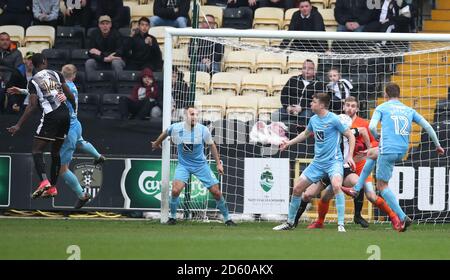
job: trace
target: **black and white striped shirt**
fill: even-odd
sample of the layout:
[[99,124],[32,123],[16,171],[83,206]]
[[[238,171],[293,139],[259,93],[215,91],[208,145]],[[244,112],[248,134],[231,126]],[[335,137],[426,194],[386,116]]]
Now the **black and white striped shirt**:
[[59,93],[63,93],[62,85],[65,81],[64,77],[60,73],[50,70],[42,70],[34,75],[32,79],[28,82],[28,90],[30,94],[36,94],[38,97],[39,103],[44,115],[50,113],[58,108],[61,104],[55,96]]

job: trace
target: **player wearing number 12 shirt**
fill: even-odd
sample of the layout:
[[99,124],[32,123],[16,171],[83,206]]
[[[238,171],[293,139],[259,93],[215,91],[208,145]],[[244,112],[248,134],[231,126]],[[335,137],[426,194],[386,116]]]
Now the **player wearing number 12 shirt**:
[[[445,151],[440,144],[436,133],[427,120],[413,109],[400,102],[400,87],[394,83],[390,83],[386,85],[384,97],[389,100],[380,105],[376,108],[369,125],[369,128],[372,134],[376,139],[380,139],[379,150],[369,151],[368,155],[371,160],[367,160],[357,184],[353,189],[346,190],[344,187],[343,191],[352,196],[357,195],[371,171],[377,158],[377,168],[376,172],[377,188],[389,206],[398,216],[402,223],[402,232],[412,223],[412,220],[403,212],[395,195],[388,187],[388,183],[391,177],[395,163],[402,160],[408,150],[409,144],[409,139],[412,127],[412,122],[415,122],[427,131],[435,145],[438,154],[443,155]],[[379,122],[381,122],[381,136],[378,135],[377,128]]]

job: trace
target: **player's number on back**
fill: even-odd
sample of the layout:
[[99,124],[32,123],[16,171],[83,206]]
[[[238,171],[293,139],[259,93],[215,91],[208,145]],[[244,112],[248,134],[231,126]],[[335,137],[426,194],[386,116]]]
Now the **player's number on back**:
[[407,117],[403,116],[397,116],[393,115],[395,116],[391,116],[391,118],[394,122],[394,124],[395,134],[400,135],[405,135],[403,136],[409,135],[408,129],[409,125],[409,121]]

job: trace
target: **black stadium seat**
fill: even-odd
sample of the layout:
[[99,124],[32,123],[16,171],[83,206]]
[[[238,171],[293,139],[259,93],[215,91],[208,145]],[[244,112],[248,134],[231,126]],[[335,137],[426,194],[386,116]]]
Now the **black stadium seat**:
[[71,63],[75,65],[79,71],[84,71],[85,67],[85,63],[88,58],[89,60],[88,51],[87,49],[73,49],[71,53]]
[[114,75],[113,71],[109,70],[103,70],[101,71],[96,71],[87,77],[87,92],[92,93],[108,93],[115,92],[115,82]]
[[49,66],[49,69],[60,71],[62,66],[70,62],[70,51],[67,49],[45,49],[41,52],[47,58]]
[[83,27],[75,26],[58,26],[56,31],[55,48],[62,49],[67,48],[65,49],[84,48],[85,46],[85,30]]
[[123,72],[119,74],[117,86],[117,92],[121,94],[129,94],[135,86],[139,84],[140,80],[140,71],[121,71]]
[[99,115],[100,111],[100,96],[97,94],[92,94],[80,93],[78,96],[78,114],[79,118],[95,118]]
[[101,113],[101,118],[104,119],[117,119],[117,120],[121,118],[119,108],[119,101],[121,97],[125,97],[128,95],[120,94],[103,94],[102,96]]

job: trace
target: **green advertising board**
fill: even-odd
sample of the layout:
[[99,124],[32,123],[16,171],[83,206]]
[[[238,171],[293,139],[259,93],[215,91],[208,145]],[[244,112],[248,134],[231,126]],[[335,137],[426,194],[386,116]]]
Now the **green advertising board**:
[[[121,182],[121,189],[125,200],[124,209],[160,209],[161,203],[161,159],[152,160],[148,159],[125,159],[125,169],[122,175]],[[190,209],[202,209],[209,208],[214,209],[217,203],[209,192],[195,176],[191,176],[190,203]],[[170,190],[171,187],[177,161],[172,161],[170,171]],[[185,200],[185,190],[180,195],[180,204],[179,208],[184,208]],[[210,163],[210,166],[216,178],[218,174],[215,163]]]
[[10,182],[11,174],[11,157],[9,156],[0,156],[0,206],[4,207],[8,207],[10,203],[10,186],[11,180]]

